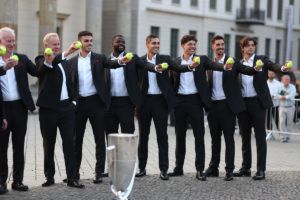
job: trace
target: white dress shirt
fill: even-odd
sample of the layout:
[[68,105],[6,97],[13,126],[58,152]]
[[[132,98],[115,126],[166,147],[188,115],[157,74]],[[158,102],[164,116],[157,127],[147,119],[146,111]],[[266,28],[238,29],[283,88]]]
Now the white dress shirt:
[[[123,96],[128,96],[128,92],[127,89],[125,82],[124,68],[122,67],[114,69],[110,69],[111,85],[111,95],[114,96],[120,97]],[[118,58],[113,56],[113,54],[111,54],[111,60],[115,60],[123,57],[124,52],[122,52],[118,57]]]
[[[5,75],[1,76],[0,75],[1,88],[4,102],[5,101],[13,101],[21,99],[20,95],[19,94],[15,73],[14,67],[13,67],[8,70],[7,70]],[[0,59],[0,65],[4,66],[5,64],[5,63],[1,56]]]
[[[193,71],[190,72],[180,73],[180,81],[179,85],[178,94],[188,95],[190,94],[194,94],[198,93],[198,91],[195,84],[194,80],[194,76]],[[187,61],[183,59],[183,56],[181,59],[181,64],[184,65],[188,65],[192,64],[192,60],[193,56],[192,54]]]
[[[156,73],[154,72],[149,72],[148,70],[148,86],[149,84],[148,90],[148,94],[161,94],[161,91],[159,87],[157,82]],[[157,55],[153,56],[151,60],[150,60],[147,55],[147,61],[155,65],[156,65],[156,56]]]
[[269,78],[267,82],[269,90],[273,101],[273,105],[274,107],[278,107],[279,105],[279,99],[277,97],[279,90],[281,86],[281,84],[278,80],[274,79],[271,81],[270,82]]
[[81,97],[85,97],[93,95],[97,93],[97,91],[93,82],[92,72],[91,67],[91,51],[86,57],[82,57],[79,52],[78,61],[78,68],[79,86],[79,94]]
[[[213,71],[213,76],[212,91],[212,95],[211,99],[214,100],[221,100],[226,99],[226,97],[223,88],[223,72],[219,71]],[[222,64],[224,63],[225,55],[225,53],[222,58],[218,61],[217,62]]]
[[[253,97],[257,96],[257,94],[254,87],[253,82],[253,76],[246,75],[242,74],[241,76],[242,86],[242,96],[245,97]],[[254,55],[250,57],[248,61],[244,59],[243,62],[244,65],[251,67],[253,67],[254,63],[254,58],[255,54],[252,54]]]
[[[63,77],[62,86],[60,98],[61,102],[63,100],[69,99],[69,98],[66,82],[66,77],[65,72],[62,65],[61,64],[60,62],[58,65],[58,67],[59,67]],[[45,62],[44,61],[45,66],[50,67],[48,68],[53,68],[53,66]],[[62,60],[66,59],[64,57],[64,53],[62,53]]]

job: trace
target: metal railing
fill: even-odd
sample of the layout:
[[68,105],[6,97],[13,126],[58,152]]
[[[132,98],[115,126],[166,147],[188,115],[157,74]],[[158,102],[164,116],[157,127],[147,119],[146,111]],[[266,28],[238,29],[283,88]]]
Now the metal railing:
[[264,24],[265,22],[265,12],[264,10],[256,9],[250,8],[252,9],[241,8],[243,9],[237,9],[236,21],[237,23],[248,24]]

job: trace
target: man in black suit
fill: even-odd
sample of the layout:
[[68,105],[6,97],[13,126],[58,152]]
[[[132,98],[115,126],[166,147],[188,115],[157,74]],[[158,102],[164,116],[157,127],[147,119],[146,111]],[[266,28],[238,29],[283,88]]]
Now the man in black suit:
[[[221,137],[223,131],[226,146],[225,159],[226,167],[225,165],[226,174],[224,180],[229,181],[233,180],[234,160],[235,149],[234,136],[236,116],[239,113],[245,110],[245,105],[242,96],[238,78],[240,73],[251,75],[254,75],[256,72],[255,68],[242,66],[239,61],[235,61],[232,70],[222,72],[216,71],[208,71],[208,79],[209,87],[211,92],[212,108],[209,110],[207,118],[210,130],[211,137],[212,155],[209,166],[205,173],[208,178],[210,176],[215,177],[219,176],[219,171],[218,169],[220,161],[221,143]],[[224,38],[218,34],[211,40],[212,49],[214,52],[216,62],[225,64],[229,56],[224,54],[225,47]]]
[[80,179],[79,171],[82,158],[82,150],[83,140],[87,121],[89,118],[93,132],[96,145],[96,156],[95,179],[92,181],[97,184],[102,182],[102,176],[105,166],[105,158],[106,152],[105,145],[104,122],[104,111],[108,104],[107,100],[108,96],[104,75],[104,67],[118,67],[120,66],[117,61],[112,62],[106,59],[106,56],[102,54],[97,54],[91,51],[93,44],[93,34],[88,31],[82,31],[78,33],[78,40],[83,44],[79,54],[70,59],[69,61],[72,67],[72,78],[74,82],[74,92],[76,102],[77,100],[75,133],[75,146],[76,168],[76,178]]
[[[135,107],[141,104],[142,100],[142,95],[138,83],[138,69],[145,69],[153,72],[161,70],[161,67],[152,64],[142,60],[135,54],[132,59],[120,68],[114,69],[108,69],[106,73],[108,88],[110,92],[110,96],[109,100],[110,104],[109,108],[105,115],[105,126],[106,134],[117,133],[119,125],[120,124],[122,133],[128,133],[132,134],[135,130],[134,121],[134,115]],[[112,60],[123,58],[126,54],[125,49],[125,40],[124,36],[120,35],[115,35],[112,39],[112,52],[109,58]]]
[[[167,181],[169,177],[167,173],[169,165],[168,152],[168,141],[167,128],[168,114],[171,109],[173,109],[175,102],[175,95],[167,69],[161,73],[152,72],[145,70],[140,70],[140,86],[142,90],[143,102],[137,109],[137,114],[139,125],[139,144],[138,148],[139,166],[140,172],[136,174],[136,177],[141,177],[146,175],[146,167],[148,155],[148,142],[152,117],[154,122],[156,130],[159,153],[159,158],[160,178]],[[160,43],[158,36],[154,35],[149,35],[146,39],[146,43],[148,51],[146,55],[142,56],[141,59],[150,63],[157,65],[164,63],[168,63],[169,67],[168,69],[179,71],[190,71],[187,65],[184,67],[177,67],[176,65],[168,55],[159,55]]]
[[[6,186],[6,182],[8,175],[7,152],[10,133],[12,133],[13,157],[13,178],[12,189],[19,191],[27,191],[29,187],[23,184],[24,162],[24,144],[27,128],[28,110],[33,111],[35,108],[29,87],[27,74],[29,74],[36,77],[36,69],[34,64],[30,61],[26,55],[14,53],[16,43],[15,38],[15,33],[13,29],[6,27],[0,29],[0,44],[5,46],[7,50],[6,54],[0,57],[1,66],[2,65],[11,69],[6,70],[6,75],[0,77],[1,86],[0,95],[3,99],[4,108],[5,114],[4,114],[8,122],[7,130],[1,131],[0,136],[0,190],[7,192]],[[20,59],[17,60],[12,58],[13,53]]]
[[265,125],[266,111],[269,108],[273,106],[272,100],[267,83],[267,76],[268,70],[278,72],[287,71],[286,66],[281,66],[272,62],[265,56],[259,55],[255,55],[256,41],[254,38],[246,37],[239,42],[243,53],[243,64],[251,67],[255,65],[257,60],[261,60],[264,64],[262,71],[258,72],[253,76],[241,75],[242,93],[246,107],[246,110],[238,114],[238,118],[241,137],[242,135],[242,153],[243,159],[242,166],[238,171],[234,173],[234,176],[244,176],[248,177],[252,175],[250,170],[252,158],[251,153],[251,129],[254,128],[257,151],[257,171],[253,178],[255,180],[261,180],[265,179],[266,161],[267,150]]
[[[210,69],[222,71],[225,69],[230,69],[232,65],[224,65],[210,61],[207,56],[200,56],[200,64],[193,72],[177,73],[173,72],[175,91],[177,95],[176,99],[175,112],[176,151],[176,165],[173,173],[170,173],[170,176],[179,176],[183,175],[183,166],[185,157],[186,143],[187,120],[189,119],[192,127],[195,139],[195,144],[196,158],[195,163],[197,172],[196,177],[199,180],[205,181],[207,177],[203,173],[205,162],[204,132],[205,131],[204,124],[204,114],[203,108],[211,108],[210,93],[206,77],[206,70]],[[184,35],[181,40],[181,45],[184,51],[182,56],[177,58],[176,60],[178,64],[192,64],[195,56],[197,40],[195,36],[191,35]]]
[[37,74],[39,79],[39,93],[37,101],[37,106],[39,106],[39,114],[40,126],[43,139],[44,153],[44,171],[46,179],[46,182],[42,184],[43,187],[47,187],[54,184],[54,176],[55,172],[54,155],[55,145],[57,132],[57,128],[59,128],[62,139],[67,178],[67,185],[70,187],[83,188],[85,185],[80,184],[75,177],[75,155],[73,141],[75,122],[75,107],[74,96],[72,91],[71,68],[65,58],[69,55],[77,50],[76,47],[75,42],[70,46],[68,50],[62,53],[59,53],[60,49],[60,41],[57,33],[49,33],[45,35],[43,42],[45,48],[51,48],[53,52],[51,55],[47,54],[36,57]]

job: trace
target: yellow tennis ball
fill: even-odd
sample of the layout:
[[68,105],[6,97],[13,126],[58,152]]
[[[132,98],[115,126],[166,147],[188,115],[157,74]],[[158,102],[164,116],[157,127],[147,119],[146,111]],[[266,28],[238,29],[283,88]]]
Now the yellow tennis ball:
[[264,64],[261,59],[258,59],[256,62],[256,67],[260,69],[262,68]]
[[287,69],[288,68],[292,68],[293,66],[293,62],[292,61],[288,61],[286,64]]
[[49,56],[53,54],[53,52],[51,48],[46,48],[44,52],[45,55]]
[[1,56],[5,55],[7,50],[5,46],[1,45],[0,46],[0,56]]
[[133,53],[129,52],[128,53],[127,52],[125,56],[126,58],[126,59],[130,61],[133,57]]
[[75,45],[75,46],[76,49],[80,49],[82,47],[82,43],[79,41],[77,41]]
[[200,57],[196,56],[195,58],[194,56],[193,62],[200,64]]
[[165,62],[161,64],[163,70],[164,68],[164,70],[168,69],[169,66],[168,63]]
[[226,64],[234,64],[235,61],[234,60],[232,57],[229,57],[226,62]]
[[19,57],[17,55],[13,55],[12,58],[13,59],[17,62],[19,61]]

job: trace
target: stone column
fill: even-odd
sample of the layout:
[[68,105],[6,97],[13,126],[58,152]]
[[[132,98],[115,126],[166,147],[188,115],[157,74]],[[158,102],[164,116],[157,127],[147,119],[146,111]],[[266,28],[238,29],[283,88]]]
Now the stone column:
[[44,48],[43,45],[43,38],[45,35],[46,34],[50,32],[58,32],[56,31],[57,25],[57,1],[55,0],[40,0],[39,19],[39,53],[42,53]]
[[86,0],[86,30],[87,30],[93,33],[93,51],[100,53],[100,52],[102,48],[102,40],[101,42],[102,36],[102,7],[103,3],[102,0]]
[[115,11],[117,23],[116,28],[116,33],[124,35],[126,40],[126,47],[127,51],[132,51],[131,42],[131,38],[132,20],[132,12],[131,14],[132,1],[130,0],[117,0],[116,9],[116,13]]
[[18,0],[0,0],[0,28],[7,26],[15,30],[16,35],[17,33],[18,13]]

